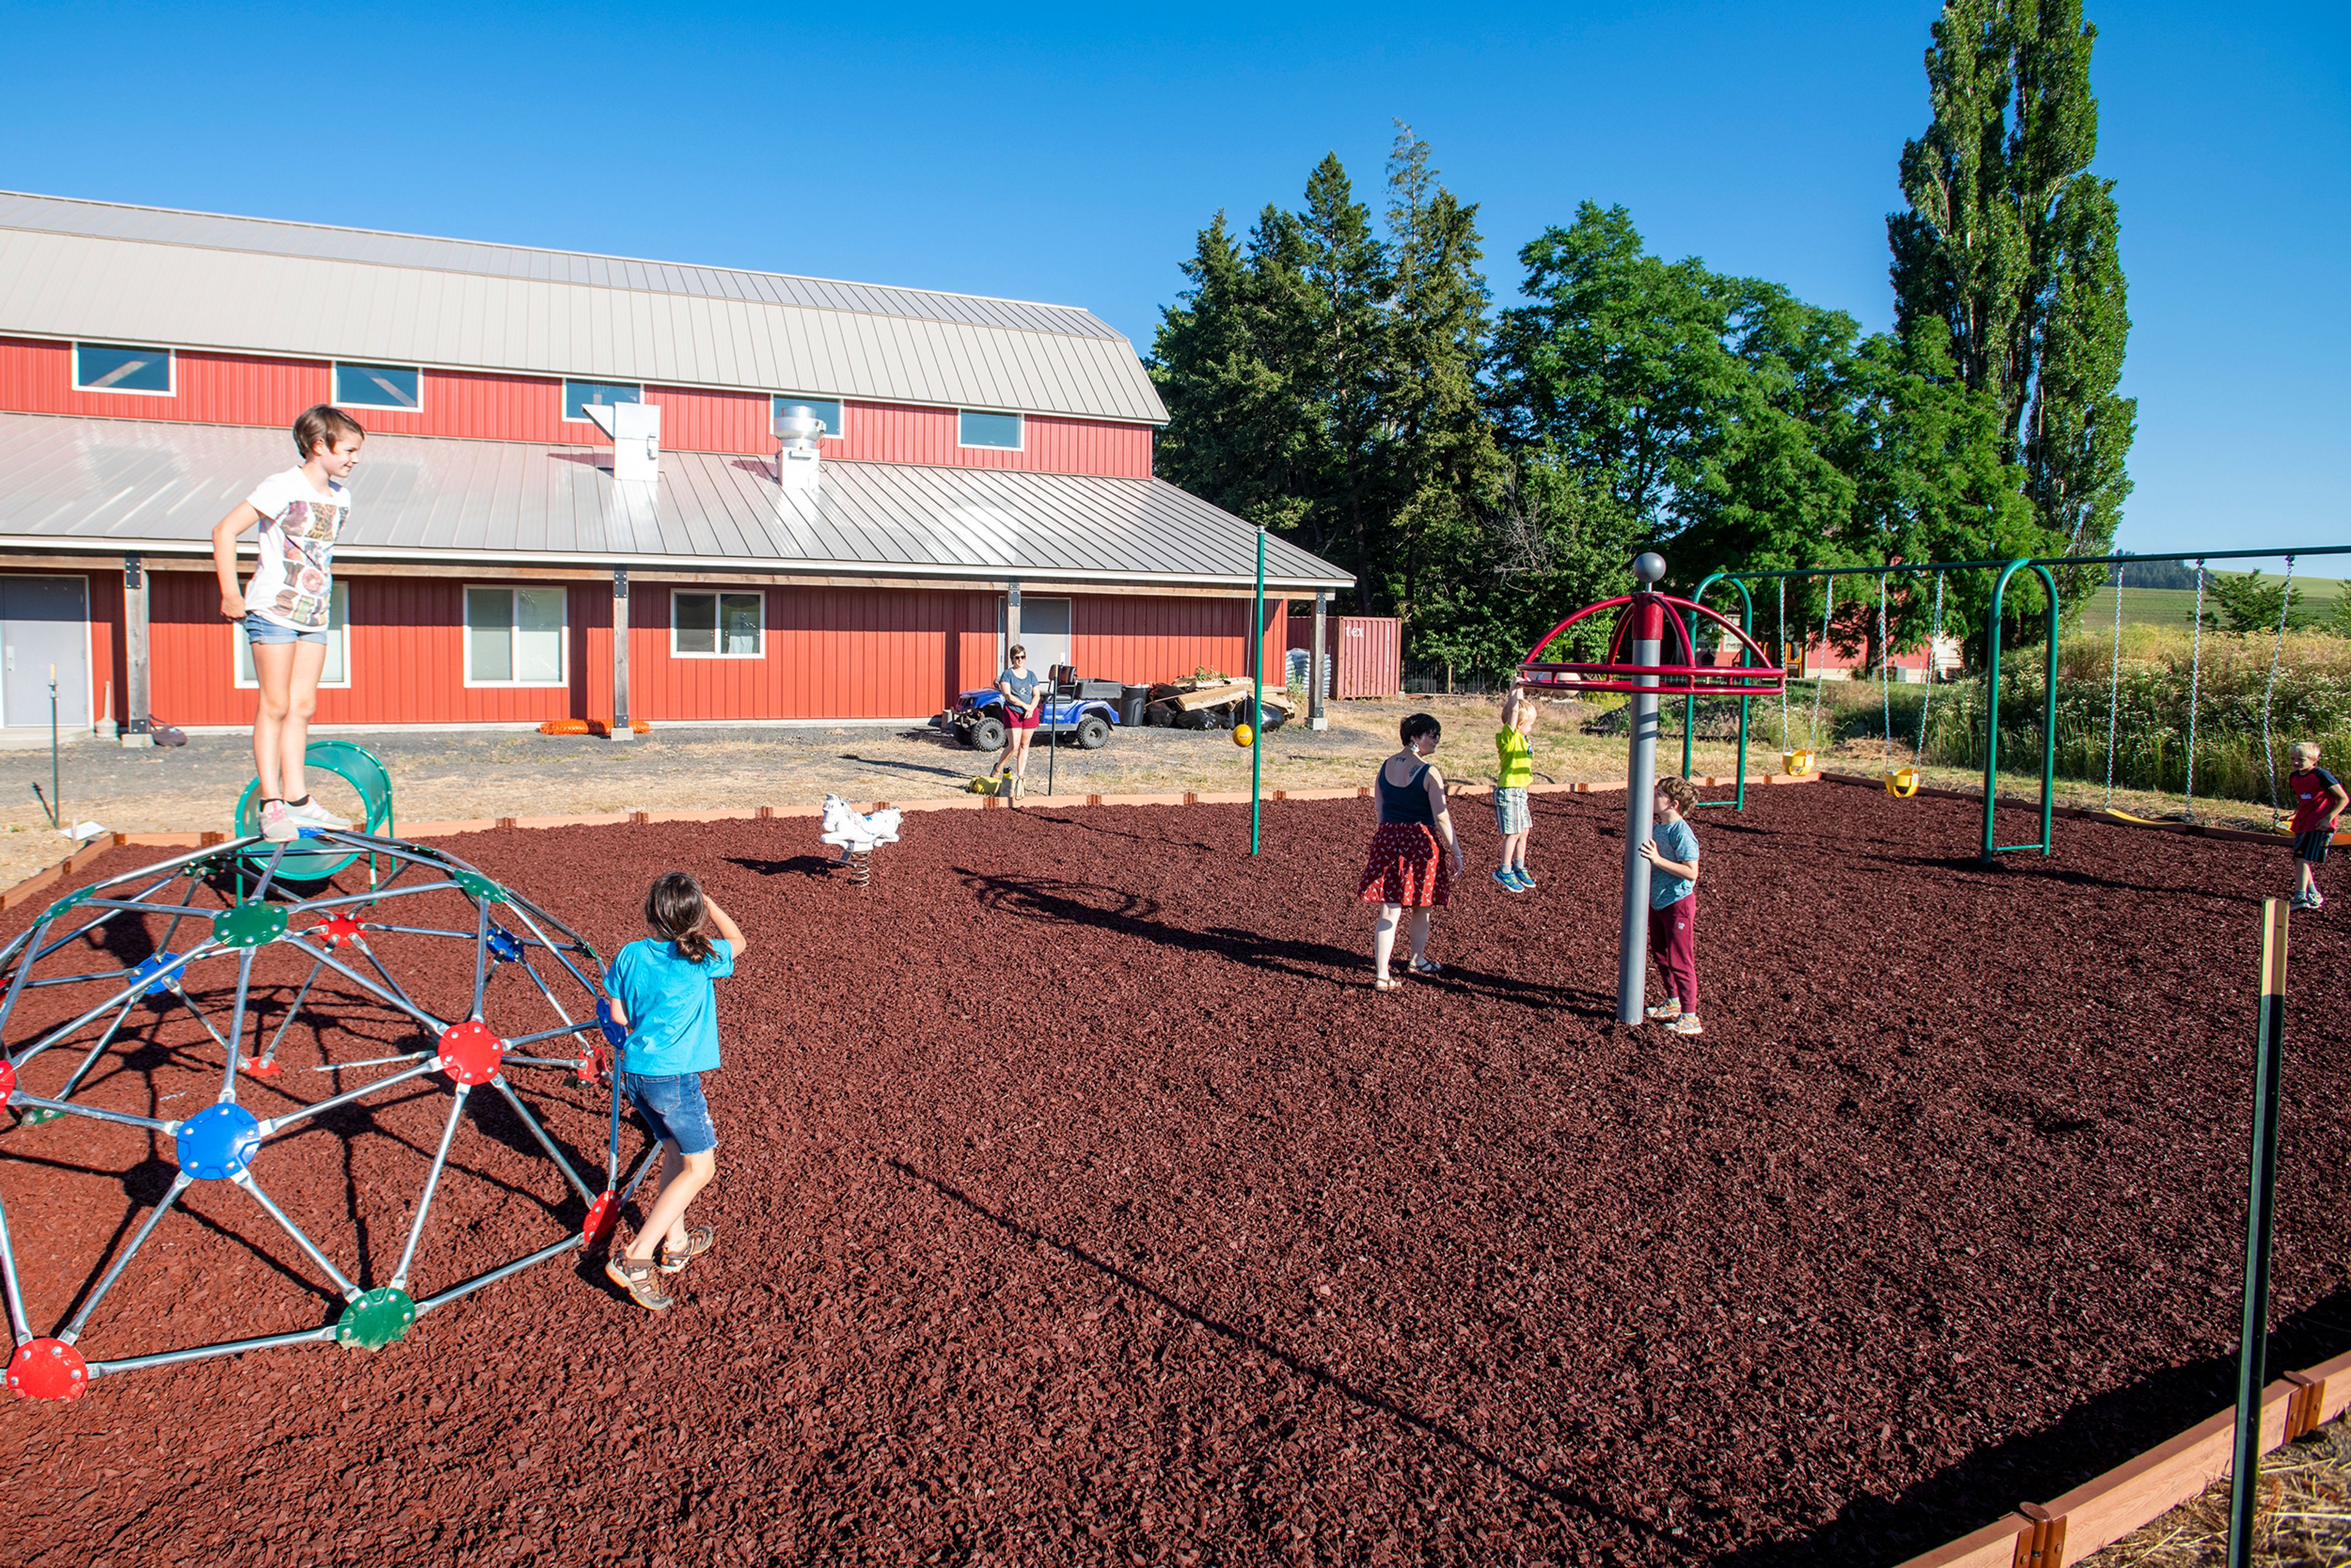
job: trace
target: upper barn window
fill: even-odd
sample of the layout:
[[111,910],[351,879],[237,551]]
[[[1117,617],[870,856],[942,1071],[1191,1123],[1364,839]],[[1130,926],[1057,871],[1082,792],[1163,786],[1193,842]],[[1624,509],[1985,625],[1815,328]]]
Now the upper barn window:
[[337,362],[333,370],[333,402],[340,406],[415,412],[421,408],[421,372],[416,368]]
[[1024,416],[1019,413],[960,410],[958,442],[959,446],[1019,451],[1024,445]]
[[78,390],[165,395],[173,393],[172,353],[168,349],[81,343],[75,346],[75,387]]
[[639,402],[643,401],[641,386],[634,384],[601,383],[579,381],[565,381],[563,389],[565,419],[588,423],[588,417],[582,411],[586,406]]

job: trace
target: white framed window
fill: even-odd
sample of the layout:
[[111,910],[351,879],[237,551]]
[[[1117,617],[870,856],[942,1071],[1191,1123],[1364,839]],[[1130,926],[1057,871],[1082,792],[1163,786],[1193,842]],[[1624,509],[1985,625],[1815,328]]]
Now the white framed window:
[[963,447],[1019,451],[1024,449],[1025,419],[1022,413],[967,410],[958,410],[958,446]]
[[824,425],[820,440],[846,439],[845,405],[841,400],[807,397],[792,394],[777,394],[772,399],[772,418],[779,419],[794,407],[801,408]]
[[639,384],[606,383],[567,380],[563,384],[563,418],[568,421],[593,423],[582,411],[585,406],[639,402],[643,401],[643,389]]
[[174,395],[174,357],[171,350],[162,348],[76,342],[73,349],[75,390],[161,396]]
[[[348,581],[334,581],[330,596],[326,662],[319,683],[321,687],[347,688],[350,685],[348,654]],[[235,684],[239,689],[258,687],[249,639],[240,625],[233,630]]]
[[764,652],[764,591],[705,591],[676,590],[671,592],[673,657],[760,658]]
[[568,685],[568,591],[562,587],[507,587],[469,586],[465,590],[465,682],[466,686],[557,686]]
[[333,365],[333,403],[345,407],[416,412],[421,410],[421,371],[418,368],[352,363],[338,361]]

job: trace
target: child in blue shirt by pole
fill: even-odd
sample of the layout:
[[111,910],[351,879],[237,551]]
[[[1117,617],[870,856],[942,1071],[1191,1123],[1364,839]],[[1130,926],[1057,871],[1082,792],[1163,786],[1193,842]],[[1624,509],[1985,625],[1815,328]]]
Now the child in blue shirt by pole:
[[647,895],[643,915],[653,936],[623,946],[602,977],[615,1022],[628,1031],[616,1068],[618,1087],[663,1146],[659,1191],[633,1238],[615,1243],[606,1266],[606,1276],[647,1311],[663,1312],[674,1303],[664,1276],[674,1275],[715,1244],[714,1228],[684,1224],[685,1209],[715,1176],[716,1131],[701,1086],[701,1075],[721,1065],[714,981],[730,976],[747,945],[737,924],[684,873],[668,873],[656,879]]

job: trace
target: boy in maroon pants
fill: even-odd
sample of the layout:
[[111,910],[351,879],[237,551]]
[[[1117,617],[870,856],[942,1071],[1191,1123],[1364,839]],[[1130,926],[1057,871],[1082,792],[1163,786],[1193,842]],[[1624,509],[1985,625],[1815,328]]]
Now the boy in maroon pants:
[[1696,913],[1695,885],[1699,876],[1700,845],[1683,814],[1698,800],[1698,789],[1686,779],[1670,776],[1657,783],[1654,809],[1654,834],[1639,852],[1652,867],[1649,946],[1668,990],[1665,1004],[1646,1009],[1646,1019],[1667,1024],[1676,1033],[1693,1036],[1701,1034],[1694,952]]

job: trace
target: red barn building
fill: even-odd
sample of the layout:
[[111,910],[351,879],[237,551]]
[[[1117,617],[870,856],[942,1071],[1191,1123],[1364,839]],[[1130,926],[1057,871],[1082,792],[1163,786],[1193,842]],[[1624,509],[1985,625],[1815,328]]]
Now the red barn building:
[[[0,724],[47,724],[48,666],[56,664],[65,720],[143,742],[151,718],[193,727],[248,725],[256,699],[210,566],[210,529],[264,476],[296,462],[288,428],[305,406],[337,402],[369,430],[337,559],[337,601],[319,725],[530,724],[550,719],[762,722],[923,717],[995,674],[1011,618],[1036,662],[1134,683],[1248,664],[1255,529],[1152,476],[1153,434],[1166,413],[1128,340],[1084,309],[784,276],[34,196],[0,194]],[[1288,599],[1352,587],[1349,575],[1277,539],[1267,542],[1267,660],[1280,669]],[[597,420],[629,403],[654,409],[655,439],[620,454]],[[797,407],[824,426],[786,461],[773,422]]]

